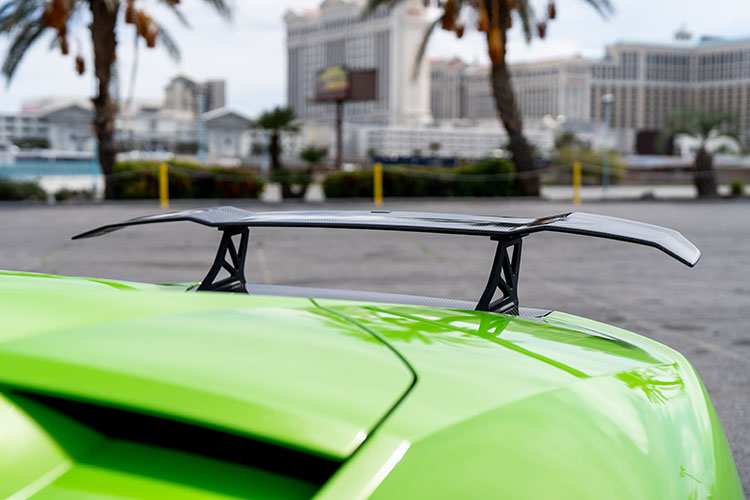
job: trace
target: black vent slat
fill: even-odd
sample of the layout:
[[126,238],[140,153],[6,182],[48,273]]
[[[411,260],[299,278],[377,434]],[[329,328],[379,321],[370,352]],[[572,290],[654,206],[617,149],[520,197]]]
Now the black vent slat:
[[334,460],[232,433],[145,414],[86,402],[77,401],[59,397],[18,391],[18,395],[31,399],[71,418],[110,438],[129,441],[183,452],[265,470],[285,476],[292,477],[320,486],[329,479],[341,464]]

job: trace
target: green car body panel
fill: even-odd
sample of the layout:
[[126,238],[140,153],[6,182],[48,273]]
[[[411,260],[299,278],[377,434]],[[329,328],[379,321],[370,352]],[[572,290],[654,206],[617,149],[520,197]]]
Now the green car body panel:
[[[672,349],[630,332],[557,311],[535,320],[484,312],[337,300],[184,292],[190,285],[155,285],[2,271],[0,283],[0,499],[233,499],[316,498],[321,499],[388,498],[629,498],[744,498],[731,453],[705,388],[688,362]],[[324,481],[142,442],[112,437],[45,403],[44,396],[94,405],[210,429],[326,461],[336,466]]]

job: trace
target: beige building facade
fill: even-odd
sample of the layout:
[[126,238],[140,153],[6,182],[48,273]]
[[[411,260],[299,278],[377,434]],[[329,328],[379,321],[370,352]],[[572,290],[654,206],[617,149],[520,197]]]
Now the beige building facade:
[[376,88],[377,100],[347,103],[344,107],[344,121],[349,124],[370,125],[418,125],[430,122],[429,67],[422,63],[414,74],[415,57],[427,24],[426,11],[421,2],[415,0],[391,6],[380,6],[368,17],[362,16],[365,3],[355,0],[324,0],[318,9],[303,11],[291,10],[285,13],[287,54],[287,103],[303,123],[332,123],[335,116],[335,106],[330,103],[315,103],[315,81],[317,73],[330,66],[343,66],[353,69],[375,69],[377,77]]
[[[603,96],[612,95],[608,122],[617,148],[626,151],[633,150],[636,135],[640,132],[656,133],[664,127],[670,115],[682,109],[690,109],[725,113],[731,116],[743,142],[750,143],[750,39],[736,40],[705,38],[695,41],[681,31],[673,42],[662,44],[635,42],[619,42],[607,47],[605,57],[599,61],[579,57],[512,64],[511,73],[518,104],[526,122],[532,123],[550,116],[571,125],[602,125],[605,115]],[[440,94],[447,95],[446,81],[458,81],[462,105],[456,113],[445,107],[432,114],[438,119],[478,121],[495,118],[488,67],[463,66],[460,78],[442,76],[451,67],[458,67],[455,60],[449,65],[441,61],[432,63],[432,82],[441,82]],[[436,97],[437,90],[432,87],[433,104],[442,102]]]
[[731,115],[744,140],[750,139],[750,40],[730,40],[704,39],[698,42],[680,41],[665,45],[623,42],[608,47],[606,59],[591,64],[592,75],[590,103],[592,120],[601,120],[603,113],[601,96],[609,93],[614,96],[610,127],[640,130],[658,130],[664,126],[670,114],[681,109],[691,109],[724,113]]

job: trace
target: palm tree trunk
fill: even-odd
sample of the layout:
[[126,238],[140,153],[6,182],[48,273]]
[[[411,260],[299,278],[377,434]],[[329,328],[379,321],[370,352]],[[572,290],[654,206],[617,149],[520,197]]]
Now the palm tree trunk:
[[276,174],[278,173],[281,167],[280,162],[280,155],[281,151],[280,140],[280,133],[276,129],[271,132],[270,138],[269,151],[271,167],[271,173]]
[[695,175],[694,180],[699,198],[710,198],[718,196],[715,174],[713,167],[713,157],[702,145],[696,153],[695,162]]
[[523,121],[514,95],[510,75],[504,60],[498,64],[492,64],[491,83],[497,112],[507,132],[509,139],[509,146],[516,169],[519,175],[518,182],[522,194],[526,196],[539,196],[540,190],[539,177],[534,172],[534,163],[530,147],[523,134]]
[[[115,159],[114,132],[117,104],[113,102],[110,93],[111,72],[113,63],[115,58],[116,40],[115,28],[119,6],[119,0],[88,0],[93,19],[91,26],[91,33],[94,52],[94,68],[98,86],[98,94],[93,100],[95,114],[94,119],[94,130],[97,138],[98,157],[102,172],[106,177],[114,173]],[[113,197],[114,191],[114,184],[105,177],[105,198],[109,199]]]

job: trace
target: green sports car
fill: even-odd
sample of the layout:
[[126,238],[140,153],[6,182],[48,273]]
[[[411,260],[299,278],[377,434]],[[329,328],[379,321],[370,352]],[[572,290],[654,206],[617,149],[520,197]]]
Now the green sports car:
[[[701,253],[677,231],[627,220],[574,212],[540,219],[389,211],[251,212],[231,207],[218,207],[144,217],[95,229],[76,238],[98,236],[127,226],[188,220],[221,230],[221,239],[215,260],[200,283],[161,285],[0,271],[0,498],[14,499],[367,499],[743,499],[738,475],[724,433],[701,380],[682,354],[640,335],[566,313],[521,307],[518,296],[522,242],[537,232],[552,231],[615,239],[655,247],[688,266],[696,265]],[[486,285],[475,302],[418,296],[249,284],[243,273],[251,226],[343,228],[443,233],[492,238],[498,245]]]

